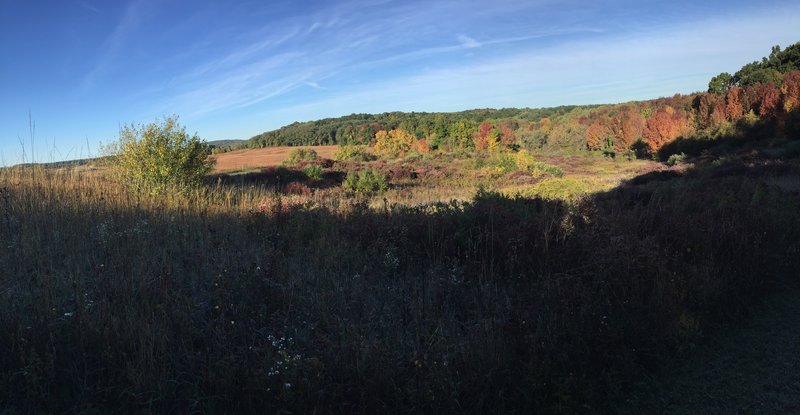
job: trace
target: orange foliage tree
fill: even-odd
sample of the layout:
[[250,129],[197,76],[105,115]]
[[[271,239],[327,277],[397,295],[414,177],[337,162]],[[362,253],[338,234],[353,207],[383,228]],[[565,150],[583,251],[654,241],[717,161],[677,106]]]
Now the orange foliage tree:
[[651,152],[656,152],[666,144],[675,140],[677,137],[691,133],[691,126],[687,118],[681,111],[677,111],[670,106],[665,106],[656,111],[647,122],[644,132],[644,138]]
[[477,150],[493,150],[497,147],[498,141],[497,133],[494,131],[494,127],[490,123],[485,121],[486,122],[481,123],[477,131],[473,135],[473,141],[474,145]]
[[412,145],[412,150],[420,154],[425,154],[430,153],[430,148],[426,139],[418,139],[420,140],[415,140]]
[[631,107],[625,107],[612,118],[611,128],[613,135],[615,152],[623,152],[630,149],[634,142],[642,138],[643,132],[646,124],[644,119],[638,111]]
[[727,91],[725,101],[726,101],[725,114],[729,121],[735,121],[739,119],[744,115],[743,96],[744,94],[742,88],[737,86],[733,86]]
[[516,139],[514,132],[514,127],[511,120],[504,120],[499,124],[500,134],[500,141],[502,145],[506,146],[510,146],[515,143]]
[[591,150],[600,150],[605,148],[609,139],[611,136],[611,131],[605,123],[603,119],[600,118],[596,120],[587,128],[586,133],[587,147]]

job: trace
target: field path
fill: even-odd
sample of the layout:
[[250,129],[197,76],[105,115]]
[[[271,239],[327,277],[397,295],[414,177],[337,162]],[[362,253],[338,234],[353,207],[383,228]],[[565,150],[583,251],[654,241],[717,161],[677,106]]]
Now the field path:
[[220,172],[227,171],[242,170],[250,168],[254,168],[276,166],[280,165],[286,158],[292,149],[302,148],[315,150],[319,157],[331,159],[338,146],[332,145],[330,146],[306,146],[290,147],[286,146],[255,149],[247,149],[212,155],[211,157],[216,160],[215,171]]
[[754,308],[751,316],[740,324],[724,332],[714,334],[687,359],[676,364],[654,378],[646,381],[617,408],[616,413],[681,414],[800,414],[800,287],[788,287],[780,293],[769,298]]

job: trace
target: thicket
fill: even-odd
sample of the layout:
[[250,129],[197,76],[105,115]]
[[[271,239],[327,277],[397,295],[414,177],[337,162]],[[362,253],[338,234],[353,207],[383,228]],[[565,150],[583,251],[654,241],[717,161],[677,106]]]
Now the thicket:
[[340,161],[368,162],[373,160],[376,158],[369,151],[365,145],[349,145],[340,145],[334,154],[334,159]]
[[314,149],[297,148],[289,151],[286,160],[284,160],[284,164],[295,164],[299,163],[303,161],[310,161],[317,160],[319,157]]
[[358,193],[365,193],[367,194],[384,191],[388,188],[388,183],[385,174],[372,169],[366,169],[359,171],[349,170],[342,184],[345,189]]
[[213,160],[208,157],[210,149],[197,135],[189,136],[184,127],[179,124],[176,115],[160,121],[141,126],[131,125],[122,128],[118,141],[108,148],[114,154],[113,163],[117,165],[125,183],[137,192],[164,193],[174,191],[185,191],[197,187],[202,184],[206,176],[213,169]]

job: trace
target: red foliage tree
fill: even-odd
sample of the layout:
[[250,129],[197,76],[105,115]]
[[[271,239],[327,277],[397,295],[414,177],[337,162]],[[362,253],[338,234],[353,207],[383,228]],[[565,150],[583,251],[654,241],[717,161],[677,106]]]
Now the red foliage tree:
[[782,93],[783,108],[786,113],[790,112],[798,108],[798,106],[800,99],[800,71],[796,71],[787,72],[785,75],[780,89]]
[[473,135],[473,142],[477,150],[486,150],[489,146],[489,136],[492,132],[492,126],[489,122],[485,122],[481,123],[477,131]]
[[781,93],[777,86],[773,83],[767,83],[765,84],[758,84],[754,86],[754,99],[758,108],[758,112],[761,117],[773,117],[777,115],[779,108]]
[[513,126],[511,120],[504,120],[499,124],[500,134],[500,139],[501,143],[505,146],[510,146],[515,143],[516,139]]

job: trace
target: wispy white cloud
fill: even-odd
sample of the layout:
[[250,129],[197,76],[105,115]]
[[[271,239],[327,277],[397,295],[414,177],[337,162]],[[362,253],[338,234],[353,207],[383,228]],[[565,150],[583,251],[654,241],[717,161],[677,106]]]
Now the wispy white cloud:
[[121,54],[130,36],[133,34],[140,22],[142,12],[140,0],[134,0],[129,3],[125,9],[121,18],[111,33],[106,39],[102,47],[102,51],[92,70],[85,75],[81,83],[81,90],[85,92],[95,87],[98,78],[101,77]]
[[[285,74],[282,69],[291,62],[305,55],[299,52],[289,52],[278,55],[268,57],[252,63],[212,74],[204,72],[191,78],[184,78],[178,87],[185,89],[165,104],[166,109],[183,109],[191,116],[196,116],[215,111],[229,109],[245,107],[285,93],[307,82],[309,75],[305,73]],[[280,74],[272,77],[272,72]]]
[[355,112],[378,112],[398,110],[431,111],[453,111],[479,107],[524,106],[537,107],[570,104],[586,104],[654,98],[680,92],[687,93],[705,89],[710,76],[723,71],[732,71],[749,61],[765,54],[773,44],[792,44],[800,37],[800,29],[786,31],[787,27],[800,28],[800,7],[794,6],[787,10],[775,10],[760,14],[728,15],[694,24],[676,25],[655,28],[629,36],[594,38],[558,43],[552,46],[529,49],[511,55],[485,60],[470,66],[457,65],[366,84],[335,95],[293,106],[269,109],[270,117],[283,123],[340,115]]
[[462,34],[458,36],[458,39],[462,46],[466,48],[476,48],[481,46],[481,43],[480,43],[471,37]]
[[[481,30],[473,17],[439,21],[455,3],[435,3],[432,10],[402,3],[390,3],[366,16],[358,14],[362,10],[348,3],[323,8],[312,15],[286,19],[277,30],[273,25],[257,31],[244,31],[200,62],[172,78],[160,107],[162,112],[176,112],[199,120],[247,108],[263,130],[264,118],[278,123],[358,112],[378,112],[395,110],[446,111],[480,107],[580,104],[646,98],[685,90],[687,84],[702,89],[711,70],[734,70],[718,67],[726,58],[739,65],[750,50],[759,56],[772,44],[798,37],[785,27],[800,27],[799,13],[774,12],[758,15],[728,15],[680,25],[658,26],[636,32],[615,31],[592,20],[578,20],[557,27],[518,25],[506,31]],[[514,14],[548,4],[544,2],[519,2],[502,4]],[[464,27],[475,27],[472,33],[463,32]],[[452,35],[441,36],[443,30]]]
[[326,90],[328,89],[322,86],[317,82],[306,81],[304,84],[312,88],[319,90]]
[[77,0],[76,3],[83,8],[87,10],[98,14],[102,12],[97,8],[86,1],[81,0]]

